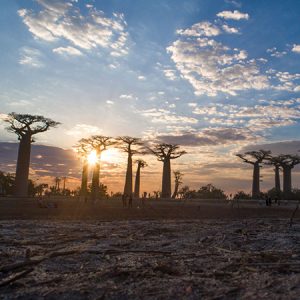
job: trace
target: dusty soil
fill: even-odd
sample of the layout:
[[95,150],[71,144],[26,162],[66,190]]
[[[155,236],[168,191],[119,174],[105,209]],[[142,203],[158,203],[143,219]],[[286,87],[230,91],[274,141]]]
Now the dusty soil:
[[148,202],[143,209],[139,202],[135,202],[132,209],[122,208],[119,202],[99,203],[92,205],[73,203],[59,203],[58,208],[38,208],[34,202],[28,200],[21,205],[8,205],[4,200],[0,204],[0,299],[300,299],[300,225],[299,212],[290,228],[289,224],[292,207],[274,207],[270,208],[245,205],[235,209],[224,203],[192,203],[188,204],[163,202],[157,203]]
[[290,229],[286,219],[263,219],[265,220],[251,219],[240,221],[219,220],[185,221],[180,220],[152,221],[74,222],[48,221],[1,221],[0,252],[0,286],[1,299],[189,299],[299,299],[300,293],[300,223],[298,219]]

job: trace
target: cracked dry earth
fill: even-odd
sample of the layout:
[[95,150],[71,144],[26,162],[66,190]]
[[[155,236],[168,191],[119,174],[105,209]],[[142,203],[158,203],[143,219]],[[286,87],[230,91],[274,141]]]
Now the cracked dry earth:
[[287,220],[279,219],[252,220],[159,221],[76,222],[36,221],[0,221],[0,299],[6,299],[228,299],[300,299],[300,225],[298,220],[290,229]]

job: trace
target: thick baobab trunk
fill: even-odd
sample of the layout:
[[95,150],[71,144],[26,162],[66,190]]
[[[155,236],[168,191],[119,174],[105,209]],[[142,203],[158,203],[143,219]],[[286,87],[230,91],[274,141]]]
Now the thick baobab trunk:
[[99,195],[99,189],[100,179],[99,181],[100,175],[100,163],[98,162],[94,165],[92,179],[91,196],[92,200],[96,200]]
[[86,160],[83,165],[82,173],[81,188],[81,196],[84,196],[84,198],[87,194],[88,175],[88,163]]
[[29,134],[22,137],[19,144],[18,156],[16,169],[15,188],[14,192],[15,196],[20,197],[24,197],[28,196],[28,185],[29,169],[30,163],[31,141],[31,134],[30,136]]
[[285,196],[287,196],[291,193],[292,189],[292,185],[291,172],[292,169],[288,166],[287,166],[283,168],[283,191]]
[[279,193],[280,195],[281,190],[280,183],[280,170],[279,166],[275,166],[275,189],[278,195]]
[[124,190],[124,195],[126,195],[131,196],[132,194],[132,157],[131,153],[128,153],[128,161],[126,175]]
[[171,165],[170,160],[171,159],[165,158],[163,166],[162,186],[162,192],[161,197],[164,198],[170,198],[171,196]]
[[178,183],[175,183],[174,194],[173,192],[172,198],[175,199],[178,193],[179,185]]
[[253,174],[252,194],[252,198],[257,199],[255,198],[259,198],[260,194],[260,168],[259,163],[254,163]]
[[135,198],[139,198],[140,194],[140,171],[141,167],[139,163],[138,165],[136,174],[135,183],[134,196]]

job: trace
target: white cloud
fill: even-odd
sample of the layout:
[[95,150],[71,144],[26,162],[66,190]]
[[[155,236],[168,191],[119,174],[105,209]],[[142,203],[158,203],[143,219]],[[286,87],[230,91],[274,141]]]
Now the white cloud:
[[269,76],[277,83],[272,87],[276,90],[283,91],[291,91],[289,92],[297,91],[297,86],[299,86],[300,77],[300,73],[296,73],[292,74],[288,72],[280,72],[273,70],[269,70],[268,72]]
[[76,124],[73,128],[66,131],[66,134],[74,137],[74,136],[78,138],[87,137],[91,135],[101,134],[102,130],[96,126],[85,124]]
[[207,116],[212,116],[210,115],[217,116],[227,116],[227,113],[223,112],[224,111],[219,111],[217,106],[207,106],[203,107],[204,106],[200,107],[196,107],[193,112],[195,114]]
[[232,49],[212,39],[206,38],[181,37],[170,46],[167,49],[178,70],[183,78],[189,81],[194,88],[196,96],[205,94],[209,96],[215,96],[220,92],[226,93],[232,95],[237,95],[237,92],[250,89],[262,90],[270,86],[266,75],[261,74],[255,60],[247,60],[247,52],[244,50]]
[[113,14],[113,18],[109,18],[105,17],[103,12],[91,7],[87,14],[81,14],[80,9],[72,4],[59,1],[41,0],[37,0],[42,8],[40,11],[22,9],[18,11],[21,18],[35,38],[41,39],[48,42],[53,42],[59,40],[64,40],[81,49],[88,50],[104,48],[109,50],[111,55],[118,56],[127,54],[129,48],[125,45],[129,34],[125,31],[126,23],[122,14]]
[[192,36],[199,37],[204,36],[208,37],[215,36],[219,35],[221,32],[219,28],[215,25],[209,22],[202,22],[194,24],[191,28],[189,28],[184,30],[182,29],[177,30],[176,33],[180,35],[187,36]]
[[0,111],[0,120],[6,120],[8,118],[8,114],[2,113]]
[[225,0],[225,2],[233,5],[237,7],[241,7],[243,5],[239,2],[234,0]]
[[25,100],[23,99],[24,100],[15,101],[11,102],[8,104],[9,106],[22,107],[32,106],[33,105],[32,101]]
[[167,69],[163,70],[165,76],[170,80],[172,80],[172,81],[177,79],[176,72],[176,70],[170,69]]
[[27,47],[22,47],[20,51],[20,55],[19,64],[29,66],[35,68],[40,68],[44,66],[44,65],[41,60],[42,54],[39,50],[33,48]]
[[80,56],[82,55],[82,52],[79,50],[73,47],[69,46],[67,47],[59,47],[52,50],[53,52],[61,55],[65,55]]
[[120,94],[120,99],[126,99],[130,100],[134,98],[132,94],[122,94],[121,96]]
[[267,49],[267,53],[270,53],[271,56],[274,57],[280,58],[287,54],[287,52],[285,51],[278,51],[276,47],[272,47],[274,48]]
[[112,69],[115,69],[119,66],[115,64],[111,64],[108,66]]
[[151,122],[155,123],[172,124],[182,124],[180,123],[187,124],[194,124],[198,123],[198,120],[194,118],[183,116],[178,115],[174,112],[171,112],[167,110],[163,109],[158,109],[154,108],[152,109],[145,110],[143,111],[139,111],[138,113],[146,117],[150,117],[151,118]]
[[249,18],[249,14],[245,13],[242,13],[237,10],[232,11],[234,12],[230,11],[223,11],[217,14],[218,17],[226,19],[241,20],[243,19],[248,20]]
[[225,32],[227,33],[234,34],[238,34],[239,32],[239,30],[237,28],[231,27],[226,24],[225,23],[222,27]]
[[114,101],[108,100],[106,100],[106,103],[109,105],[113,105],[114,103]]
[[141,75],[137,77],[139,78],[137,79],[142,80],[146,80],[146,77]]
[[300,53],[300,45],[294,44],[292,50],[292,51],[296,53]]
[[297,85],[294,89],[295,92],[300,92],[300,84],[298,87]]
[[195,107],[193,113],[204,116],[205,120],[212,124],[220,124],[232,126],[238,124],[243,124],[248,128],[255,132],[259,132],[269,128],[287,126],[293,124],[298,121],[300,121],[300,107],[297,103],[297,100],[288,100],[282,101],[264,101],[272,104],[267,105],[242,106],[232,105],[224,105],[220,104],[205,106]]

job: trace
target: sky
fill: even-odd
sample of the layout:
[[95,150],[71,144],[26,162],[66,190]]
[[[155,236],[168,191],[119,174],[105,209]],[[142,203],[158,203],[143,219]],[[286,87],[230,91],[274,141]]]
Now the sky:
[[[59,127],[37,136],[37,144],[67,149],[71,149],[78,139],[95,134],[111,136],[129,135],[142,138],[146,141],[154,141],[180,144],[189,154],[173,162],[173,169],[179,169],[184,175],[184,184],[196,188],[211,182],[230,192],[237,189],[250,190],[251,166],[243,165],[233,154],[266,145],[275,152],[289,151],[294,153],[299,150],[300,90],[300,2],[296,0],[243,0],[81,0],[2,0],[0,4],[0,113],[2,117],[11,112],[40,114],[63,123]],[[112,191],[121,190],[127,156],[116,150],[109,150],[106,159],[107,168],[103,170],[103,180]],[[161,163],[147,156],[149,167],[145,168],[142,186],[150,191],[160,189]],[[16,142],[16,136],[7,132],[3,121],[0,126],[0,142]],[[271,169],[266,168],[262,185],[265,189],[273,186],[273,174]],[[300,174],[296,167],[294,185],[300,187]],[[13,161],[1,167],[13,168]],[[69,176],[80,176],[73,173],[66,170]],[[47,163],[41,163],[47,173]]]

